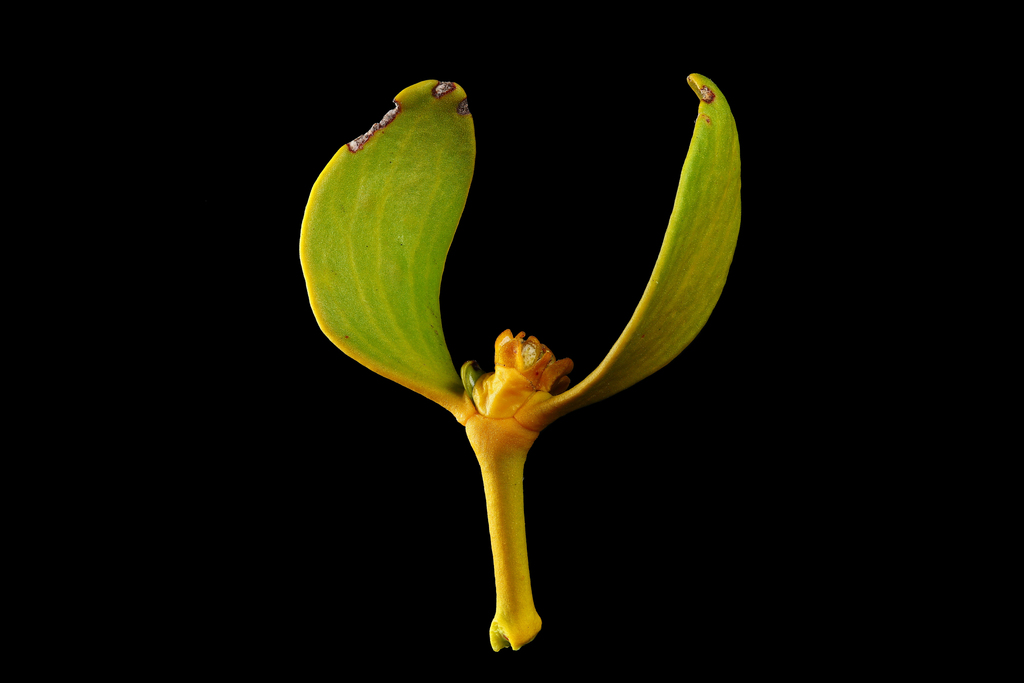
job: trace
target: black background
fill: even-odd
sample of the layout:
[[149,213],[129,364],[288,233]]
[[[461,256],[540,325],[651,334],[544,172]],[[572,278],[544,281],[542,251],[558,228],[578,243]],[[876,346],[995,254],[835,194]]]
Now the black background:
[[[527,671],[537,662],[694,663],[791,660],[809,638],[829,648],[820,631],[859,589],[849,585],[850,557],[835,543],[858,513],[835,505],[857,466],[825,456],[831,399],[823,387],[843,369],[823,364],[832,331],[817,319],[826,314],[809,263],[797,249],[818,231],[808,188],[817,173],[815,132],[792,129],[802,110],[787,103],[781,76],[752,59],[717,59],[692,50],[531,49],[528,43],[506,53],[467,43],[428,53],[382,39],[380,54],[273,47],[212,54],[202,70],[182,79],[180,154],[193,161],[182,192],[198,268],[183,264],[185,278],[200,279],[201,299],[182,302],[172,325],[181,352],[166,381],[191,397],[168,418],[166,438],[182,451],[161,481],[173,504],[156,527],[172,549],[167,605],[194,614],[194,632],[181,645],[271,667],[342,671],[356,661],[430,661],[478,672],[478,664]],[[525,475],[527,532],[535,602],[545,625],[536,640],[518,652],[491,653],[486,635],[494,607],[494,586],[483,492],[477,463],[462,429],[445,410],[347,359],[320,331],[309,306],[297,252],[301,220],[311,186],[336,150],[380,120],[400,90],[424,79],[454,80],[467,91],[477,137],[477,162],[469,199],[448,257],[440,300],[454,366],[473,358],[490,368],[494,338],[504,329],[528,332],[574,363],[577,382],[598,364],[629,319],[656,260],[699,104],[684,78],[693,71],[712,78],[729,100],[738,125],[743,163],[743,223],[727,285],[711,318],[696,340],[668,367],[617,396],[572,414],[546,429],[530,452]]]

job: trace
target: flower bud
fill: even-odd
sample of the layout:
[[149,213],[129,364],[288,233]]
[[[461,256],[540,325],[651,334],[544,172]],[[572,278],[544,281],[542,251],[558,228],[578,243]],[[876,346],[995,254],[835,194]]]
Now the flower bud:
[[566,390],[570,381],[568,374],[573,369],[573,362],[569,359],[556,360],[554,354],[534,337],[525,338],[525,331],[513,337],[510,330],[505,330],[495,341],[495,371],[482,376],[473,383],[472,394],[474,403],[483,416],[495,418],[510,418],[528,401],[545,400]]

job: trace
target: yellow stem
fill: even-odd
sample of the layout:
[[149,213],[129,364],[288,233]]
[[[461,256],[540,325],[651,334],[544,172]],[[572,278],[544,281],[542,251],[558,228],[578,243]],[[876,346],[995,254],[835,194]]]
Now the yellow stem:
[[523,427],[512,418],[498,419],[475,415],[466,422],[467,433],[480,464],[485,491],[496,584],[496,612],[490,628],[490,642],[495,651],[511,646],[515,650],[534,639],[541,627],[541,620],[534,606],[527,556],[523,491],[523,473],[527,454],[538,433]]

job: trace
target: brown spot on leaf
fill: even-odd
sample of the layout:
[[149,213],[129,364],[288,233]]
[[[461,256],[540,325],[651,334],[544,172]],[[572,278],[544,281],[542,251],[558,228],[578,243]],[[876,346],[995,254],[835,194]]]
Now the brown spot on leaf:
[[470,114],[468,103],[468,99],[463,99],[459,104],[457,108],[457,113],[464,116]]
[[703,101],[708,103],[713,102],[715,98],[715,94],[709,87],[705,85],[700,88],[700,97]]
[[700,113],[700,118],[704,120],[708,125],[712,125],[712,121],[711,119],[707,114],[703,113]]
[[368,139],[372,137],[377,131],[384,128],[400,113],[401,105],[395,100],[395,107],[386,113],[380,122],[372,125],[368,132],[353,140],[347,145],[351,152],[355,153],[362,149]]
[[455,89],[455,84],[451,82],[441,82],[439,81],[432,92],[434,98],[438,99],[442,97]]

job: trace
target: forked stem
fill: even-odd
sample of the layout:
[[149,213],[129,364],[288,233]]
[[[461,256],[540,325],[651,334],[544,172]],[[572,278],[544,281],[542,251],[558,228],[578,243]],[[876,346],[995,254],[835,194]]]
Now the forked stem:
[[510,645],[515,651],[535,638],[541,627],[541,620],[534,606],[527,555],[523,490],[523,474],[527,453],[539,433],[520,426],[513,418],[496,419],[475,415],[466,424],[467,434],[480,464],[485,492],[496,585],[496,612],[490,628],[490,643],[495,652]]

